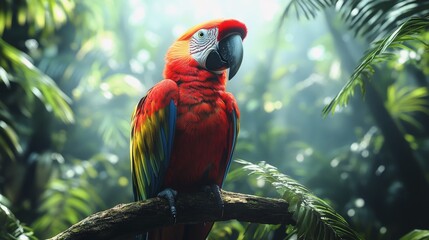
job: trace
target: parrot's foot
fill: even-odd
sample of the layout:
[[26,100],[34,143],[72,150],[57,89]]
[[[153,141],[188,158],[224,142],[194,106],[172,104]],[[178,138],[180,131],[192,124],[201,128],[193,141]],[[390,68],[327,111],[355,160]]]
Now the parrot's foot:
[[222,198],[220,188],[218,185],[214,184],[207,186],[204,187],[204,191],[209,193],[213,193],[216,203],[221,211],[221,217],[223,217],[224,213],[224,202]]
[[176,222],[177,211],[176,208],[175,203],[175,199],[177,195],[177,191],[174,190],[170,188],[167,188],[160,192],[159,192],[157,196],[166,199],[168,202],[170,207],[170,211],[175,225]]

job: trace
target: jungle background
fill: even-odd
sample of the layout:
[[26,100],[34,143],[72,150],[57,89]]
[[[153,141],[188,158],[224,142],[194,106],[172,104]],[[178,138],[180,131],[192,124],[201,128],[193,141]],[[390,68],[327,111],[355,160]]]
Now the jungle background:
[[[407,35],[380,59],[359,79],[352,82],[353,91],[347,90],[348,104],[332,105],[327,114],[321,114],[324,107],[331,102],[363,61],[365,52],[378,40],[386,38],[401,24],[413,17],[429,15],[429,1],[368,0],[356,1],[210,1],[78,0],[0,0],[0,203],[7,208],[26,226],[23,230],[30,239],[51,237],[92,213],[133,200],[130,180],[129,147],[130,117],[135,105],[148,89],[161,79],[165,53],[170,44],[190,26],[215,18],[236,18],[247,24],[248,36],[244,42],[245,55],[241,69],[233,80],[228,83],[228,90],[236,96],[241,113],[241,128],[234,157],[255,163],[266,162],[309,188],[314,194],[326,201],[349,222],[352,228],[367,239],[396,239],[416,228],[428,229],[429,125],[429,61],[427,24],[425,30]],[[217,223],[210,235],[211,239],[241,239],[252,236],[267,239],[284,239],[286,226],[264,226],[230,221]],[[248,175],[240,163],[234,162],[224,186],[226,190],[276,197],[276,191],[262,178]]]

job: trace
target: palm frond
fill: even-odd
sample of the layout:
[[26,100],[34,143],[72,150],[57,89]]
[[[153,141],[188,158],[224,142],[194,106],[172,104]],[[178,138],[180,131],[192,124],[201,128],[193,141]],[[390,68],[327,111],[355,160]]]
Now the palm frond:
[[400,238],[400,240],[422,240],[429,239],[429,230],[421,230],[415,229],[417,230],[414,230]]
[[335,5],[336,0],[309,0],[305,1],[299,0],[290,0],[286,6],[284,12],[283,10],[282,17],[281,16],[282,21],[288,16],[290,11],[294,10],[296,14],[296,17],[299,19],[301,15],[303,15],[308,19],[313,18],[316,16],[317,12],[325,8]]
[[339,10],[341,12],[342,18],[346,20],[348,24],[354,31],[356,35],[363,35],[370,39],[374,39],[378,37],[386,34],[397,27],[402,24],[408,19],[412,17],[422,17],[429,14],[429,2],[425,1],[413,0],[391,1],[369,0],[359,1],[355,0],[353,1],[344,1],[344,3]]
[[27,227],[22,225],[20,222],[14,215],[7,207],[0,203],[0,239],[9,240],[22,239],[37,240],[37,239],[34,235],[33,237],[33,232]]
[[429,28],[429,17],[424,17],[422,18],[418,17],[416,18],[412,18],[407,21],[398,27],[393,33],[374,43],[370,49],[363,57],[359,66],[356,67],[349,80],[332,101],[323,108],[323,115],[325,116],[330,112],[334,113],[336,106],[345,106],[348,102],[351,96],[353,96],[355,87],[360,86],[363,94],[365,91],[365,79],[368,79],[374,72],[375,64],[381,61],[385,61],[395,55],[390,50],[401,48],[406,49],[410,48],[403,43],[410,41],[416,41],[422,44],[427,48],[429,47],[429,43],[424,41],[421,37],[425,32],[425,29]]
[[32,63],[27,55],[13,47],[1,39],[0,40],[0,65],[5,71],[9,73],[10,78],[7,79],[16,83],[22,88],[25,93],[27,98],[30,100],[35,97],[39,99],[44,104],[47,111],[51,111],[64,122],[73,122],[74,120],[73,113],[69,105],[71,101],[58,87],[52,79],[38,70]]
[[294,10],[298,18],[303,15],[308,19],[314,18],[319,12],[326,8],[333,7],[338,11],[341,17],[355,34],[365,36],[370,39],[374,39],[378,37],[386,34],[412,17],[422,17],[429,14],[429,1],[411,0],[347,0],[290,0],[287,4],[283,13],[281,20],[282,22]]
[[255,164],[242,160],[235,160],[239,163],[244,165],[244,170],[261,178],[272,184],[280,195],[289,203],[289,211],[293,213],[293,217],[296,222],[296,228],[298,237],[304,239],[361,239],[349,226],[345,219],[337,213],[324,201],[310,193],[308,189],[294,180],[279,172],[275,167],[263,162]]
[[394,85],[388,86],[387,94],[386,107],[393,117],[398,121],[402,121],[407,122],[417,128],[423,128],[422,124],[418,122],[418,120],[414,118],[412,114],[418,112],[423,113],[429,115],[429,104],[426,99],[429,97],[429,93],[426,87],[422,87],[414,89],[412,89],[405,87],[399,89]]

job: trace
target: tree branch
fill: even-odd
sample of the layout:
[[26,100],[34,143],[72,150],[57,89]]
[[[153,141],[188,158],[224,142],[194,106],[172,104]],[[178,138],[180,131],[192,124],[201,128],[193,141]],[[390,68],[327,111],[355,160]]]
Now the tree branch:
[[[177,213],[176,224],[183,224],[222,221],[234,219],[241,221],[268,224],[296,224],[292,218],[292,214],[288,212],[288,204],[285,200],[261,197],[250,195],[224,191],[221,192],[224,203],[224,212],[223,217],[214,199],[212,194],[203,192],[193,193],[179,193],[176,201]],[[84,239],[123,239],[127,236],[133,236],[151,229],[171,225],[173,222],[167,201],[161,198],[154,198],[144,201],[118,205],[110,209],[91,215],[49,240],[69,239],[67,240]]]

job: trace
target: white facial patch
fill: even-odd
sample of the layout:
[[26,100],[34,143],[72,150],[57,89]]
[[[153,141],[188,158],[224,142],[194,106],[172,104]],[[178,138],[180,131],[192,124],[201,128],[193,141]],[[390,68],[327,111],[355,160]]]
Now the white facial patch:
[[190,40],[190,53],[195,60],[201,65],[199,66],[205,67],[205,61],[207,57],[207,56],[211,51],[216,49],[216,45],[218,32],[218,28],[212,28],[210,29],[201,29],[194,34]]

